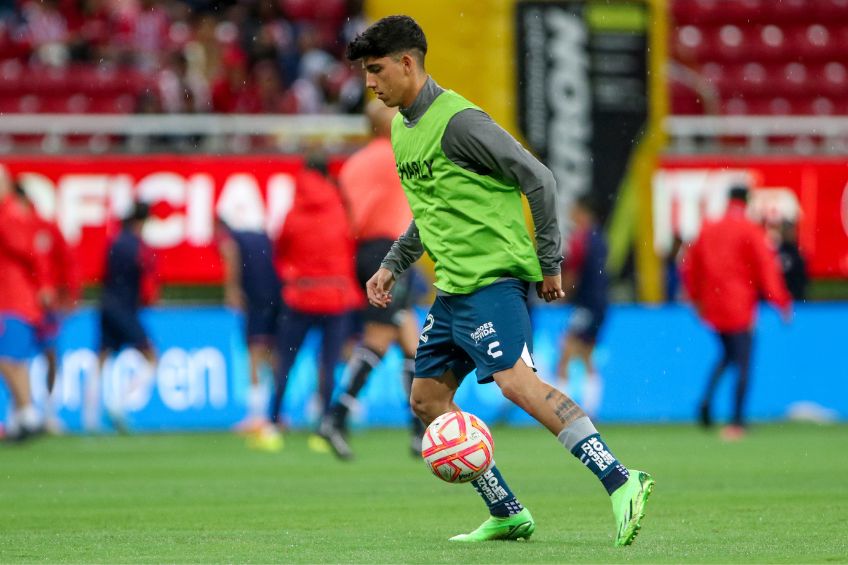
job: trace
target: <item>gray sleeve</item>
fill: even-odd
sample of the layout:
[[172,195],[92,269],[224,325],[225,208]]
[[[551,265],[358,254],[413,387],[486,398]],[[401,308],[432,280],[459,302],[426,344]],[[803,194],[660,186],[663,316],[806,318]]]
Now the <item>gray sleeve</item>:
[[381,263],[381,267],[388,269],[394,275],[395,281],[399,278],[401,274],[420,258],[424,252],[424,248],[417,227],[413,219],[405,232],[395,241],[387,254]]
[[562,237],[559,225],[556,182],[551,171],[528,152],[523,146],[482,111],[475,109],[466,109],[451,118],[442,139],[442,148],[446,156],[458,166],[482,175],[489,175],[518,185],[528,199],[536,233],[537,253],[543,274],[550,275],[560,274],[562,258]]

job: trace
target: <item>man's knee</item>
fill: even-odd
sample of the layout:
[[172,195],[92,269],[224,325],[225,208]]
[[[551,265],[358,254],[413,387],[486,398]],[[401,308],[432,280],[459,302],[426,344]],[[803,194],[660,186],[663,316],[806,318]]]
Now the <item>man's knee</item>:
[[535,387],[539,386],[541,382],[538,378],[533,369],[526,365],[523,360],[519,360],[513,368],[495,374],[495,380],[501,390],[503,395],[509,400],[519,406],[525,406],[534,395]]
[[433,421],[437,417],[451,409],[451,398],[437,393],[433,387],[429,387],[424,384],[421,379],[415,379],[412,384],[410,396],[410,406],[414,413],[426,425]]

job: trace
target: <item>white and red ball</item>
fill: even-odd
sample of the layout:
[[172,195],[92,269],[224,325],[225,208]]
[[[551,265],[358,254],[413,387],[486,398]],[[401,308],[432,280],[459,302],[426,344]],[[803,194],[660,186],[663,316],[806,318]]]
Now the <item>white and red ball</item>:
[[462,483],[472,481],[487,471],[492,465],[494,444],[490,431],[484,422],[472,414],[460,411],[452,411],[439,416],[426,429],[422,443],[422,456],[430,469],[438,478],[451,483]]

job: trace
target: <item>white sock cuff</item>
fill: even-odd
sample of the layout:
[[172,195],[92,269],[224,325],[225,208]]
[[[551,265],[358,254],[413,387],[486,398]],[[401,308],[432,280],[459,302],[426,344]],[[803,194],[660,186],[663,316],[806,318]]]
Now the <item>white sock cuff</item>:
[[590,436],[599,433],[587,415],[574,421],[557,435],[557,438],[569,452],[581,441]]

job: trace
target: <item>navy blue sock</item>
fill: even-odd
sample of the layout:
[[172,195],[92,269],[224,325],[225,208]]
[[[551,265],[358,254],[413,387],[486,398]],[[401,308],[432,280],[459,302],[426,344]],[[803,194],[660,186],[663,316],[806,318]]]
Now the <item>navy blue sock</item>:
[[576,457],[599,478],[610,495],[628,480],[629,474],[627,468],[620,464],[603,441],[597,432],[579,441],[571,448],[571,453]]
[[521,512],[524,508],[509,488],[494,463],[491,468],[478,478],[470,482],[487,505],[492,516],[499,517],[507,517]]

